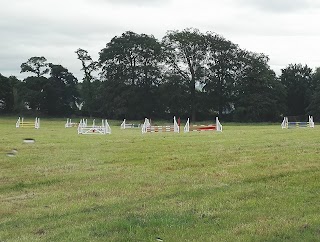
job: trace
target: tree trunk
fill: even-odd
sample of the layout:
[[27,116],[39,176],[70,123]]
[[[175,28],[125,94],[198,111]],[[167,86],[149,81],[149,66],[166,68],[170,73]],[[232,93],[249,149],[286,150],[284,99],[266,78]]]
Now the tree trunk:
[[191,118],[192,122],[195,122],[196,120],[196,102],[195,87],[195,83],[194,78],[192,78],[190,88],[191,88],[190,92],[191,90],[191,112],[192,116]]

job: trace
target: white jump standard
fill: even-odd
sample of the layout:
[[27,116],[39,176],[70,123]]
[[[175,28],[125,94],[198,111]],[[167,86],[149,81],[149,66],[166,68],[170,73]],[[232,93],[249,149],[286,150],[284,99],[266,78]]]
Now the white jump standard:
[[314,125],[313,117],[311,116],[308,117],[308,122],[289,122],[288,117],[284,117],[283,122],[282,120],[281,127],[282,129],[299,128],[304,128],[308,127],[310,128],[314,128],[315,124]]
[[220,122],[219,121],[218,117],[216,117],[216,124],[202,125],[190,125],[190,122],[189,117],[184,128],[184,132],[187,133],[191,131],[213,131],[222,132],[222,126]]
[[65,128],[75,127],[78,126],[78,123],[72,122],[72,120],[68,118],[67,117],[66,125],[65,123]]
[[150,133],[167,132],[171,132],[178,133],[180,132],[180,128],[177,122],[175,117],[173,117],[173,125],[163,126],[152,126],[149,120],[150,119],[145,118],[145,121],[143,125],[142,126],[142,130],[141,128],[142,134],[146,133]]
[[78,126],[78,134],[103,134],[101,135],[107,134],[111,134],[111,129],[107,121],[107,119],[103,120],[102,121],[101,126],[99,126],[95,125],[95,120],[93,120],[93,122],[92,126],[87,126],[87,122],[85,120],[81,120]]
[[[78,125],[79,128],[79,126],[83,127],[87,127],[88,126],[87,123],[87,119],[81,119]],[[93,120],[93,122],[94,122],[94,121]]]
[[121,129],[135,128],[139,128],[141,125],[140,124],[136,124],[126,123],[126,119],[124,119],[120,126]]
[[38,118],[36,117],[34,122],[25,122],[23,117],[21,118],[19,117],[16,123],[16,128],[26,128],[30,127],[32,128],[39,129],[40,127],[40,118]]

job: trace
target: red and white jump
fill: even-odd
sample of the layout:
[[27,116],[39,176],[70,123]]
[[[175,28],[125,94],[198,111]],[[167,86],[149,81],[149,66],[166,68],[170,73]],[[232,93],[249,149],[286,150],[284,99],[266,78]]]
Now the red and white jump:
[[190,125],[190,122],[189,117],[184,128],[184,132],[187,133],[191,131],[213,131],[222,132],[222,126],[220,122],[219,121],[218,117],[216,117],[216,122],[215,124],[203,125]]
[[142,134],[146,133],[150,133],[167,132],[171,132],[178,133],[180,132],[180,128],[177,122],[175,117],[173,117],[173,125],[163,126],[152,126],[149,119],[145,118],[144,124],[142,126]]

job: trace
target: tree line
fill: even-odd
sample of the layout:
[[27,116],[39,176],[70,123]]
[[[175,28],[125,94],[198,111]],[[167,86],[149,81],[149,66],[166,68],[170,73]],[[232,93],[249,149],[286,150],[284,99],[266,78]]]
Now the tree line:
[[309,114],[320,117],[320,67],[313,70],[306,65],[292,63],[282,70],[278,77],[268,64],[269,57],[262,53],[255,53],[241,48],[236,44],[213,32],[202,33],[197,29],[188,28],[181,31],[168,31],[160,42],[153,35],[139,34],[129,31],[111,39],[99,53],[99,60],[93,60],[87,51],[80,48],[74,52],[82,66],[83,78],[80,82],[66,67],[48,62],[45,57],[31,57],[26,62],[21,64],[21,72],[29,72],[30,76],[20,81],[14,76],[6,77],[0,74],[0,113],[17,114],[32,114],[63,117],[86,116],[114,119],[142,119],[146,117],[167,119],[175,115],[181,117],[191,117],[193,121],[197,120],[212,119],[217,116],[226,120],[241,122],[278,121],[284,116],[300,116]]

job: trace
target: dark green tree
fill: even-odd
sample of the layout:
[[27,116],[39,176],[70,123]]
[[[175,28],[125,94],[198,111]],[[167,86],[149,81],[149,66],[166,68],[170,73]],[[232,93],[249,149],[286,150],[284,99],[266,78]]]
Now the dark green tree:
[[306,108],[310,105],[312,90],[311,92],[312,84],[312,69],[307,66],[308,65],[303,66],[302,64],[289,64],[287,68],[281,69],[282,73],[280,77],[282,83],[285,87],[287,94],[286,102],[287,108],[287,116],[297,116],[306,114]]
[[316,119],[314,120],[319,120],[320,116],[320,86],[318,86],[313,94],[311,98],[311,101],[308,107],[307,108],[307,114],[311,115]]
[[188,89],[188,93],[186,93],[190,101],[189,113],[190,111],[192,116],[192,121],[195,121],[196,117],[196,112],[198,104],[198,100],[196,98],[196,88],[200,83],[203,78],[203,71],[204,64],[206,60],[206,45],[205,36],[196,29],[186,29],[182,31],[169,31],[163,38],[162,42],[165,48],[166,54],[165,53],[167,67],[172,76],[180,75],[180,79],[187,85]]
[[77,54],[78,58],[81,62],[82,65],[82,69],[81,69],[84,73],[83,81],[80,86],[80,90],[81,98],[78,100],[79,104],[83,102],[83,106],[82,111],[89,114],[90,118],[92,116],[95,109],[94,106],[96,106],[95,103],[94,96],[97,91],[93,87],[92,82],[96,80],[93,76],[92,73],[98,69],[97,62],[92,60],[91,56],[90,56],[86,50],[79,48],[75,53]]
[[239,58],[239,54],[241,51],[238,46],[227,40],[221,36],[211,33],[207,33],[206,37],[207,51],[207,57],[206,64],[204,68],[204,84],[203,89],[209,97],[207,106],[216,111],[221,116],[225,112],[229,112],[232,108],[233,99],[235,90],[234,91],[235,82],[239,73],[240,67],[241,66]]
[[310,115],[314,116],[315,120],[319,120],[320,116],[320,68],[318,67],[312,75],[312,82],[311,89],[312,93],[310,103],[308,107],[307,108],[307,114]]
[[13,112],[17,113],[22,112],[25,108],[25,106],[23,97],[25,92],[24,93],[25,88],[24,87],[24,83],[19,80],[14,76],[11,76],[9,77],[13,90],[12,89],[13,95]]
[[189,91],[188,85],[183,78],[179,75],[169,75],[165,77],[165,81],[159,86],[159,95],[158,104],[162,112],[161,116],[167,119],[173,117],[171,116],[177,115],[180,117],[188,118],[190,113],[190,102],[187,94]]
[[22,98],[26,108],[37,113],[44,111],[44,104],[45,106],[44,100],[45,96],[44,92],[44,88],[49,80],[46,77],[42,76],[29,76],[23,80],[24,86],[23,84],[22,91]]
[[[110,112],[117,117],[136,118],[140,119],[146,116],[153,115],[157,111],[156,102],[156,90],[161,80],[161,71],[160,66],[162,55],[162,51],[161,44],[152,36],[142,34],[138,34],[128,31],[119,36],[112,39],[100,53],[99,64],[102,68],[101,77],[105,84],[105,94],[106,98],[104,104],[106,113]],[[116,92],[118,95],[112,99]],[[120,90],[115,90],[116,87]],[[117,91],[122,90],[121,93]]]
[[21,64],[21,73],[26,72],[30,72],[36,74],[37,77],[39,77],[49,73],[49,70],[47,60],[46,58],[42,56],[43,57],[33,57],[29,58],[27,62]]
[[244,51],[242,58],[242,69],[236,84],[236,97],[234,105],[235,110],[234,113],[236,121],[248,121],[252,122],[263,121],[279,121],[285,110],[285,91],[283,86],[277,78],[274,72],[270,68],[267,63],[269,59],[264,55]]
[[1,74],[0,75],[0,113],[8,113],[12,112],[14,107],[14,103],[13,86],[9,78],[6,77]]
[[44,111],[49,115],[55,116],[58,115],[69,115],[75,112],[76,108],[75,102],[78,96],[76,86],[78,82],[76,78],[64,67],[60,65],[49,64],[50,70],[50,76],[43,90],[45,110]]
[[43,94],[44,87],[47,83],[48,79],[44,75],[48,73],[49,71],[47,60],[45,57],[38,57],[37,56],[29,58],[27,62],[21,64],[21,73],[26,72],[30,72],[36,75],[34,76],[30,76],[24,79],[22,89],[23,89],[22,93],[22,98],[24,105],[27,109],[31,109],[33,111],[39,112],[43,111],[44,106],[44,92]]

